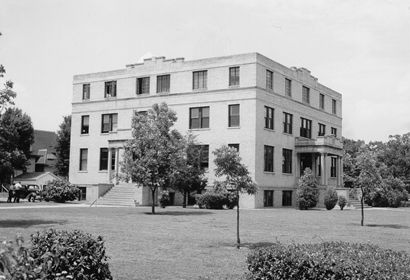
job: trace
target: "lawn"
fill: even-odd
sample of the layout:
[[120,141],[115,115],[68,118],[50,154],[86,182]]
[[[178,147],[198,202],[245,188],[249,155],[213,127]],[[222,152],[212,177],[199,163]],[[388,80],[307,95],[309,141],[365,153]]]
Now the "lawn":
[[388,209],[366,209],[365,227],[360,227],[360,210],[304,211],[287,209],[241,210],[241,237],[244,247],[239,250],[235,249],[235,210],[218,210],[184,209],[177,207],[158,209],[158,215],[148,214],[150,208],[86,208],[82,207],[44,208],[37,207],[28,209],[0,209],[0,240],[13,238],[17,232],[28,238],[30,234],[38,230],[53,227],[64,229],[80,229],[95,235],[102,235],[106,241],[107,253],[110,257],[110,268],[115,279],[240,279],[246,269],[246,257],[250,249],[263,243],[267,244],[278,241],[286,243],[295,242],[319,242],[323,240],[336,240],[373,243],[385,248],[410,252],[410,208]]

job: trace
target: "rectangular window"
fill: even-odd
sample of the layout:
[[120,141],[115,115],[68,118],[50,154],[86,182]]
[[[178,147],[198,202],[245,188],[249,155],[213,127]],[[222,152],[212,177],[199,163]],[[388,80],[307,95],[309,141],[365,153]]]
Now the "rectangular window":
[[331,134],[335,136],[336,138],[337,136],[337,128],[331,127]]
[[269,107],[265,106],[265,128],[274,130],[274,109]]
[[108,148],[100,148],[100,161],[99,170],[107,170],[108,168]]
[[292,134],[293,132],[293,115],[289,113],[283,112],[284,119],[283,122],[283,132],[285,133]]
[[303,137],[307,138],[311,138],[311,131],[312,121],[304,118],[301,118],[300,136]]
[[204,169],[209,167],[209,145],[200,145],[200,167]]
[[157,76],[157,93],[169,93],[170,91],[170,76],[169,74],[167,75],[163,75]]
[[273,197],[274,191],[272,190],[264,190],[264,207],[273,207]]
[[115,163],[116,157],[116,149],[111,149],[111,153],[112,153],[110,166],[111,170],[115,170],[116,162]]
[[88,134],[89,132],[89,115],[86,115],[81,117],[81,134]]
[[282,169],[282,173],[286,173],[291,174],[292,172],[292,150],[287,149],[283,149],[283,156]]
[[143,77],[141,78],[137,78],[137,90],[136,94],[138,95],[141,94],[149,94],[150,90],[150,77]]
[[193,72],[193,89],[206,89],[207,87],[207,72],[206,70],[204,71],[199,71]]
[[83,87],[82,100],[89,100],[90,98],[90,84],[83,84]]
[[102,117],[102,121],[101,132],[104,133],[112,132],[117,130],[117,124],[118,114],[116,113],[112,114],[103,114]]
[[229,70],[229,86],[239,86],[240,82],[240,68],[238,67],[230,67]]
[[310,88],[303,86],[302,89],[302,102],[308,104],[310,104]]
[[266,88],[272,90],[273,90],[273,72],[269,70],[266,70]]
[[291,97],[292,95],[292,85],[291,87],[292,81],[289,79],[285,78],[285,92],[286,96]]
[[319,105],[320,109],[324,110],[325,106],[324,103],[325,105],[325,98],[324,94],[320,94],[319,99]]
[[337,112],[336,104],[337,104],[335,99],[332,99],[332,113],[334,114],[338,113]]
[[274,147],[265,145],[264,148],[264,171],[267,172],[273,172],[274,170]]
[[80,157],[79,170],[82,171],[87,171],[88,154],[88,149],[80,149]]
[[229,127],[239,127],[240,125],[240,105],[238,104],[234,104],[236,105],[229,105],[228,108],[229,114],[228,119]]
[[282,191],[282,206],[292,206],[292,191]]
[[326,132],[326,126],[323,124],[319,123],[319,127],[318,136],[325,136]]
[[189,128],[192,129],[205,128],[209,128],[209,107],[198,107],[194,108],[190,108],[190,121]]
[[228,144],[228,147],[236,149],[237,152],[239,152],[239,150],[240,144]]
[[331,157],[331,177],[336,177],[337,173],[336,171],[337,163],[337,158],[335,157]]
[[117,86],[117,82],[115,81],[108,81],[110,82],[105,82],[105,90],[104,97],[107,98],[112,97],[116,97]]

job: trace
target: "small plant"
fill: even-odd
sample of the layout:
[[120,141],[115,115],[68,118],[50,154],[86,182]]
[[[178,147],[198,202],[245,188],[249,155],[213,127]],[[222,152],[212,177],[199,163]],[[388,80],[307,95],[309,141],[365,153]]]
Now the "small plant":
[[329,187],[326,191],[324,198],[324,203],[327,210],[332,210],[336,205],[338,201],[338,197],[336,189],[333,187]]
[[226,197],[224,194],[211,191],[208,191],[203,194],[197,196],[197,203],[200,208],[213,209],[223,209],[223,207],[226,203]]
[[164,208],[170,205],[170,199],[169,192],[167,191],[162,191],[160,195],[160,201],[159,201],[162,208]]
[[347,203],[347,200],[345,196],[339,196],[338,199],[338,203],[341,210],[343,210]]
[[47,184],[42,192],[42,197],[43,197],[45,201],[52,201],[56,202],[63,203],[67,201],[72,201],[78,198],[79,193],[79,189],[75,186],[70,184],[68,181],[62,180],[55,180]]
[[315,207],[319,199],[319,192],[316,179],[312,172],[309,168],[306,168],[303,176],[299,179],[297,191],[296,192],[297,202],[300,210],[306,210],[310,208]]

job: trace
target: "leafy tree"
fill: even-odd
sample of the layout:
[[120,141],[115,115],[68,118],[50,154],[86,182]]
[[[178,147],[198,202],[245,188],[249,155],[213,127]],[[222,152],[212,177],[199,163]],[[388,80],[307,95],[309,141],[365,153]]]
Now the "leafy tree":
[[[2,114],[9,105],[14,105],[14,98],[16,97],[16,93],[13,90],[13,82],[9,80],[4,82],[4,88],[0,89],[0,114]],[[1,63],[0,65],[0,78],[3,78],[6,72],[5,68]],[[0,36],[2,35],[0,32]]]
[[317,179],[313,174],[311,168],[305,168],[303,176],[299,180],[297,189],[296,194],[298,205],[300,210],[306,210],[316,206],[319,199],[319,193]]
[[186,208],[186,203],[188,194],[195,191],[199,191],[203,190],[206,186],[207,181],[204,177],[204,170],[200,164],[201,152],[200,148],[195,141],[194,135],[188,134],[185,140],[185,145],[184,154],[177,166],[177,170],[173,178],[173,188],[183,193],[183,208]]
[[359,174],[359,170],[357,168],[356,162],[356,158],[361,151],[361,149],[365,146],[365,142],[361,140],[354,140],[346,138],[343,138],[344,153],[343,158],[343,181],[346,187],[352,187],[355,181]]
[[214,162],[216,166],[215,171],[215,175],[218,177],[224,176],[225,178],[224,184],[235,192],[237,197],[237,205],[236,203],[237,211],[237,248],[240,249],[239,222],[239,194],[242,193],[255,194],[257,190],[256,184],[253,181],[249,174],[247,167],[242,163],[239,154],[236,149],[227,146],[223,146],[212,152],[215,156]]
[[34,131],[30,117],[17,108],[7,108],[4,113],[0,115],[0,168],[1,180],[6,180],[13,175],[15,169],[20,169],[24,171],[26,169],[27,161],[30,155],[30,146],[34,140]]
[[175,112],[169,109],[166,103],[154,104],[147,114],[142,114],[135,111],[132,121],[132,139],[126,142],[124,146],[124,159],[121,165],[126,179],[137,183],[141,186],[145,186],[150,188],[152,196],[152,213],[155,214],[155,195],[158,188],[164,189],[170,185],[171,179],[177,171],[177,166],[183,156],[184,150],[184,143],[182,135],[176,129],[171,129],[177,119]]
[[70,144],[71,126],[71,115],[63,116],[63,122],[59,125],[60,129],[57,133],[57,142],[56,149],[57,157],[56,168],[57,174],[64,177],[68,177],[69,169]]

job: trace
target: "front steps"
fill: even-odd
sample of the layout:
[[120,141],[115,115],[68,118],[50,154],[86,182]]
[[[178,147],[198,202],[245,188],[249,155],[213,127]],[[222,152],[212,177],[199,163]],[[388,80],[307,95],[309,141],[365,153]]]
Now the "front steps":
[[[349,201],[349,205],[355,208],[356,209],[361,209],[361,204],[360,200],[350,199]],[[364,208],[371,208],[371,206],[367,205],[368,204],[364,203]]]
[[122,183],[115,185],[106,194],[99,198],[92,206],[106,205],[109,206],[119,206],[134,207],[136,206],[135,201],[137,198],[138,194],[136,185],[131,183]]

